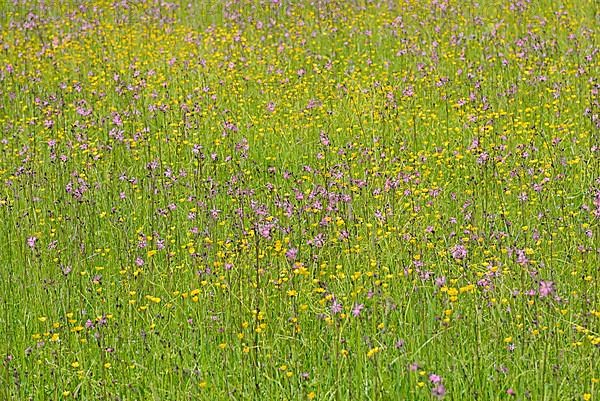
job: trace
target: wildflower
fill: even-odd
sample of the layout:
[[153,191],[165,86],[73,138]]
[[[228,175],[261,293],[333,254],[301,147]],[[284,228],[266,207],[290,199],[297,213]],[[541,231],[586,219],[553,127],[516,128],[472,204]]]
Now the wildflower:
[[329,146],[330,142],[329,138],[325,132],[323,131],[321,131],[320,134],[320,141],[323,146]]
[[335,315],[336,314],[340,313],[342,310],[342,304],[339,303],[335,300],[334,300],[332,305],[331,306],[331,313]]
[[32,236],[27,239],[27,245],[32,249],[34,249],[37,241],[38,240],[37,237],[33,236]]
[[66,265],[68,266],[61,265],[61,270],[64,276],[67,276],[72,270],[71,266]]
[[364,308],[364,304],[356,304],[353,308],[351,312],[354,317],[358,317],[363,309]]
[[456,260],[460,260],[464,259],[467,255],[467,251],[465,247],[464,246],[459,244],[454,247],[451,251],[452,257]]
[[296,259],[298,253],[298,249],[296,248],[291,248],[287,250],[286,255],[287,259],[291,260],[292,261]]
[[521,192],[523,193],[520,193],[518,197],[519,201],[524,202],[526,202],[528,200],[528,196],[526,192]]
[[548,296],[554,292],[554,283],[550,281],[541,281],[539,284],[539,293],[540,297],[544,297]]
[[440,399],[443,398],[446,393],[446,390],[443,384],[440,383],[432,389],[432,395]]
[[528,264],[529,262],[529,260],[526,255],[525,251],[521,250],[516,250],[517,256],[517,263],[524,266]]
[[381,352],[381,348],[380,347],[376,347],[371,349],[367,352],[367,357],[370,358],[374,357],[377,353]]

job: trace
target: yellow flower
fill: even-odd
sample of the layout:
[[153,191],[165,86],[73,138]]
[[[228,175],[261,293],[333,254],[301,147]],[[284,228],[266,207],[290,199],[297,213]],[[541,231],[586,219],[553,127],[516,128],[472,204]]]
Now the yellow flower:
[[370,358],[371,358],[381,351],[381,349],[380,347],[376,347],[371,349],[367,352],[367,357]]

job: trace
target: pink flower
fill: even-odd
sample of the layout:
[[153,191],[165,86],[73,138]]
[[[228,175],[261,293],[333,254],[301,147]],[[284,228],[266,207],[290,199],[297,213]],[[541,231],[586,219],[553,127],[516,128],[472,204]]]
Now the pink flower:
[[33,236],[27,239],[27,245],[32,249],[34,248],[37,241],[37,237]]
[[364,309],[364,304],[356,304],[353,308],[351,313],[354,317],[358,317],[363,309]]
[[467,251],[465,247],[462,245],[456,245],[456,246],[452,248],[451,253],[452,253],[452,257],[456,260],[460,260],[464,259],[467,255]]
[[554,283],[550,281],[541,281],[539,284],[539,291],[540,297],[544,297],[548,296],[552,293],[554,292]]
[[295,260],[297,256],[298,252],[298,249],[296,248],[290,248],[286,253],[286,257],[290,260]]
[[437,386],[432,389],[432,395],[439,398],[439,399],[443,398],[446,393],[446,390],[443,384],[438,384]]

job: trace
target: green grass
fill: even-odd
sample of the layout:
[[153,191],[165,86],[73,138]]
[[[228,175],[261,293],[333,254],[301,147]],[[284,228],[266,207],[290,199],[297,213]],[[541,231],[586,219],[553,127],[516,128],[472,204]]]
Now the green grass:
[[600,394],[599,218],[600,214],[598,5],[595,1],[461,2],[298,1],[166,2],[145,1],[119,2],[89,0],[85,2],[0,2],[0,167],[0,400],[304,400],[599,400]]

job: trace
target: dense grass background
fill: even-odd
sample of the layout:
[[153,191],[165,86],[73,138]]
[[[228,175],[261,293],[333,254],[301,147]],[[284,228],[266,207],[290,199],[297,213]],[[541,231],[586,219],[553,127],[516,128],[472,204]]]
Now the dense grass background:
[[600,312],[598,220],[600,216],[599,7],[595,0],[541,1],[241,1],[217,2],[107,1],[14,1],[0,2],[0,384],[1,400],[226,400],[429,400],[592,400],[600,398]]

